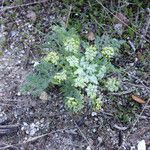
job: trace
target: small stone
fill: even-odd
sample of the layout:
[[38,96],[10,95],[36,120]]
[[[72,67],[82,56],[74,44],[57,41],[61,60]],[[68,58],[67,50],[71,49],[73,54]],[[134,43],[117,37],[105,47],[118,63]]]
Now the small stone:
[[87,37],[89,41],[94,41],[95,40],[95,36],[93,32],[91,30],[89,33],[88,31]]
[[123,28],[123,25],[119,23],[117,24],[116,25],[115,23],[114,28],[117,33],[117,34],[122,35],[123,31],[122,26]]
[[91,150],[91,147],[89,146],[85,149],[87,150]]
[[98,115],[97,114],[96,112],[92,112],[92,114],[91,114],[93,117]]
[[0,112],[0,124],[6,121],[7,120],[7,116],[4,112]]
[[36,130],[37,132],[36,125],[33,123],[30,124],[30,128],[29,131],[30,129],[29,133],[31,137],[32,136],[36,133]]
[[98,118],[95,118],[95,121],[98,121]]
[[103,138],[99,137],[97,139],[99,142],[100,145],[102,143],[102,139]]
[[21,96],[21,93],[19,92],[16,94],[19,96]]
[[146,145],[145,140],[141,140],[138,144],[137,148],[138,146],[138,150],[146,150]]
[[23,122],[23,126],[27,126],[26,127],[29,125],[25,122]]
[[36,13],[33,11],[28,11],[27,14],[28,12],[27,17],[27,18],[31,19],[31,21],[35,22],[36,20]]
[[39,98],[44,102],[46,102],[48,99],[48,94],[44,91],[43,91],[40,96]]
[[38,65],[40,63],[38,62],[34,62],[34,67]]
[[93,129],[94,134],[96,131],[96,129]]
[[29,134],[29,132],[30,131],[26,130],[26,134]]

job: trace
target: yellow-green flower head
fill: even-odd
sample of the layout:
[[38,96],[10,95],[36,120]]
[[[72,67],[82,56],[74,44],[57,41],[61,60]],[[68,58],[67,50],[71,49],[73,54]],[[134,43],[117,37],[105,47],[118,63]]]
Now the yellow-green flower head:
[[103,56],[104,56],[108,58],[110,58],[114,56],[115,52],[113,47],[104,47],[101,52]]
[[92,104],[94,112],[95,111],[99,111],[101,109],[102,105],[102,103],[101,98],[96,98],[92,100]]
[[84,107],[82,101],[77,99],[73,97],[67,97],[66,102],[67,103],[65,103],[68,108],[73,111],[76,112],[80,110]]
[[78,67],[79,63],[79,59],[74,56],[69,56],[65,58],[67,59],[66,60],[69,62],[70,66],[74,67]]
[[58,64],[57,63],[59,59],[59,57],[57,53],[55,52],[49,52],[48,55],[43,59],[47,62],[50,62],[54,64]]
[[71,97],[67,97],[67,102],[68,106],[73,106],[71,107],[76,106],[78,105],[78,104],[77,100],[75,98]]
[[86,50],[85,54],[86,60],[93,61],[93,60],[95,57],[97,53],[96,48],[97,47],[90,45],[92,46],[87,47]]
[[66,70],[62,71],[64,72],[56,73],[55,75],[53,79],[54,79],[54,83],[59,84],[63,81],[65,81],[67,79]]
[[76,54],[77,53],[80,46],[80,40],[77,38],[70,37],[72,38],[69,37],[65,39],[67,40],[64,41],[65,50],[68,52],[72,52]]

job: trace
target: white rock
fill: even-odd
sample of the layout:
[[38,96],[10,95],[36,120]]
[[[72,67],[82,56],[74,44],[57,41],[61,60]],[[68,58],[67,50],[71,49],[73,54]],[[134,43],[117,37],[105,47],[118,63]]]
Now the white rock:
[[44,102],[46,102],[48,99],[48,94],[44,91],[43,91],[40,96],[39,98]]
[[93,129],[94,134],[96,131],[96,129]]
[[101,145],[102,142],[102,139],[103,138],[99,137],[97,139]]
[[16,94],[19,96],[21,96],[21,93],[19,92]]
[[146,145],[145,140],[141,140],[138,144],[138,150],[146,150]]
[[23,122],[24,127],[25,126],[27,126],[29,125],[25,122]]
[[85,149],[87,150],[91,150],[91,147],[89,146]]
[[38,65],[40,63],[38,62],[34,62],[34,67]]
[[91,114],[93,117],[98,115],[97,114],[96,112],[92,112],[92,114]]

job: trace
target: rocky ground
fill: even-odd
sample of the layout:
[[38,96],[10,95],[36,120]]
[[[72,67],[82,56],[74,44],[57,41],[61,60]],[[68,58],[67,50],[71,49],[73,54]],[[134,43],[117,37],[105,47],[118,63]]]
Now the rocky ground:
[[[146,69],[143,74],[139,73],[139,69],[135,61],[126,63],[129,77],[130,80],[124,80],[123,91],[127,91],[127,93],[115,93],[112,95],[106,95],[108,100],[104,102],[103,109],[99,112],[87,112],[79,115],[74,115],[68,112],[64,107],[62,97],[57,88],[48,92],[48,97],[45,101],[28,95],[23,95],[20,91],[20,86],[23,82],[27,73],[32,70],[34,64],[40,56],[39,53],[41,50],[38,46],[43,40],[45,33],[48,32],[50,26],[55,23],[60,23],[66,21],[67,13],[63,12],[66,8],[60,2],[56,1],[51,2],[47,1],[28,5],[31,1],[26,1],[26,5],[13,8],[13,2],[10,1],[5,7],[1,2],[1,12],[0,43],[0,52],[2,53],[0,57],[0,150],[4,149],[25,150],[76,150],[80,149],[91,150],[124,150],[137,149],[138,142],[144,139],[146,142],[147,149],[150,149],[150,107],[149,98],[150,88],[149,71],[147,63],[144,64]],[[139,104],[131,100],[131,104],[127,100],[131,95],[132,91],[144,98],[146,104]],[[146,19],[144,23],[146,24],[143,32],[147,30],[146,34],[150,33],[150,28]],[[120,120],[118,118],[118,114],[122,114],[127,117],[128,121]],[[147,48],[146,54],[149,49]]]

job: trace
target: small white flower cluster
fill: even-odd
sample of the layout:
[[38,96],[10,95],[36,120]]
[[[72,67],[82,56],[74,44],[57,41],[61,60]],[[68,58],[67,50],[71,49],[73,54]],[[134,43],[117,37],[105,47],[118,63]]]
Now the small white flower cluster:
[[97,54],[97,53],[96,49],[97,51],[96,47],[91,45],[92,46],[87,47],[86,49],[85,56],[87,61],[93,61]]
[[57,53],[55,52],[49,52],[48,55],[43,59],[47,62],[50,62],[54,64],[57,64],[59,59],[59,57]]
[[115,51],[113,47],[104,47],[101,52],[103,56],[108,57],[106,58],[111,58],[115,55]]
[[68,52],[73,52],[74,54],[78,53],[78,50],[80,46],[80,40],[76,38],[71,37],[73,38],[71,38],[69,37],[65,39],[64,44],[65,50]]

